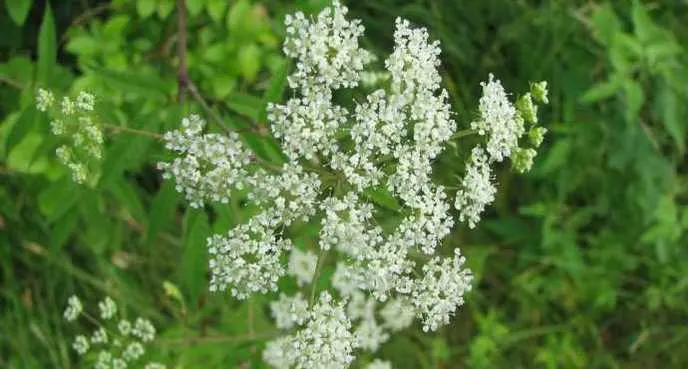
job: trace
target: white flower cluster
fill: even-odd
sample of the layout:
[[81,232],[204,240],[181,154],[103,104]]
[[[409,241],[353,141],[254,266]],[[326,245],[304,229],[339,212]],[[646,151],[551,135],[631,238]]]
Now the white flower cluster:
[[353,351],[357,344],[356,337],[351,332],[351,323],[345,312],[343,304],[335,303],[330,293],[324,292],[320,295],[318,302],[306,313],[306,319],[295,334],[281,337],[268,343],[262,357],[267,363],[276,368],[291,368],[302,369],[325,368],[345,368],[354,360]]
[[74,100],[66,96],[62,98],[58,108],[54,94],[50,91],[43,89],[38,89],[36,97],[36,108],[42,112],[50,112],[53,119],[50,124],[53,134],[63,139],[65,143],[56,149],[56,155],[59,161],[70,169],[74,181],[78,183],[85,183],[94,184],[98,178],[103,151],[104,138],[101,127],[97,123],[97,119],[94,113],[95,103],[95,98],[92,94],[81,91]]
[[[98,304],[102,322],[97,322],[98,326],[91,335],[79,335],[75,337],[72,347],[79,355],[84,356],[90,351],[96,352],[94,369],[125,369],[131,365],[140,362],[146,351],[144,344],[150,343],[155,339],[156,331],[154,326],[149,320],[139,317],[132,323],[125,319],[121,319],[115,324],[106,322],[116,317],[118,310],[116,303],[108,296]],[[65,320],[72,322],[77,319],[80,315],[85,314],[92,323],[97,320],[83,311],[83,305],[77,296],[71,296],[68,300],[68,305],[64,313]],[[165,365],[155,362],[147,362],[144,369],[165,369]]]
[[[546,82],[539,82],[531,85],[531,91],[521,96],[515,105],[511,103],[500,81],[490,74],[487,82],[482,84],[483,93],[479,105],[480,119],[471,123],[471,127],[480,135],[487,135],[488,139],[484,149],[480,146],[474,148],[470,159],[466,166],[466,174],[462,181],[455,200],[455,207],[460,213],[460,220],[467,222],[470,228],[474,228],[486,206],[495,200],[496,189],[490,165],[494,162],[500,162],[510,157],[515,170],[522,173],[530,170],[537,152],[535,149],[539,147],[547,130],[543,127],[537,126],[537,105],[533,102],[533,98],[540,103],[548,103]],[[526,132],[526,124],[530,125],[528,132],[528,138],[532,147],[519,147],[519,141]]]
[[[428,31],[397,18],[393,52],[384,62],[389,83],[352,104],[352,110],[339,106],[335,91],[360,85],[363,69],[372,59],[371,54],[358,46],[358,39],[364,32],[359,20],[346,20],[346,8],[337,1],[311,19],[300,13],[286,17],[287,35],[283,48],[287,56],[296,59],[296,71],[287,79],[295,94],[285,105],[269,104],[268,121],[288,160],[286,164],[248,165],[251,156],[236,136],[211,138],[213,149],[208,149],[200,118],[192,116],[183,122],[182,130],[166,135],[168,146],[183,157],[161,167],[168,177],[176,178],[178,190],[185,193],[195,207],[205,202],[226,202],[234,188],[244,188],[259,210],[254,217],[223,234],[209,237],[211,291],[227,291],[240,300],[256,293],[277,292],[279,279],[289,276],[300,291],[292,295],[282,294],[269,306],[277,327],[286,334],[268,343],[262,357],[275,368],[347,368],[354,358],[354,349],[375,352],[395,333],[419,320],[425,331],[433,331],[450,322],[471,288],[472,275],[458,249],[452,256],[442,256],[437,252],[454,225],[447,188],[433,182],[433,163],[456,134],[457,126],[448,101],[448,92],[441,88],[439,41],[430,41]],[[535,101],[546,101],[546,84],[533,84],[530,94],[522,98],[516,106],[510,103],[500,83],[491,76],[480,99],[480,119],[471,125],[480,135],[488,135],[487,143],[474,148],[454,201],[460,220],[474,227],[486,205],[494,200],[495,192],[490,164],[511,157],[517,171],[532,163],[534,149],[517,146],[529,123],[528,139],[537,148],[545,131],[536,125]],[[290,237],[303,225],[318,226],[317,243],[291,241]],[[390,364],[374,360],[370,368],[389,368]],[[320,269],[335,267],[334,275],[318,275]],[[323,282],[329,282],[332,288],[319,292]]]
[[166,148],[181,155],[170,163],[159,163],[158,168],[163,171],[164,178],[175,178],[177,183],[177,190],[185,194],[192,207],[201,207],[206,200],[227,203],[232,189],[243,187],[246,174],[245,167],[250,161],[250,154],[243,146],[237,134],[233,133],[228,136],[212,133],[202,133],[206,122],[197,115],[192,115],[182,120],[182,126],[180,130],[165,133]]

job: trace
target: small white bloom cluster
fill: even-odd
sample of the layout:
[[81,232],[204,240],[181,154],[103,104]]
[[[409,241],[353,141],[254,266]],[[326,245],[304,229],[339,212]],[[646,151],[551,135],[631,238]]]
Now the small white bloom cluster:
[[[486,206],[495,200],[496,189],[490,165],[494,162],[500,162],[507,158],[511,158],[515,170],[522,173],[530,170],[537,152],[535,149],[539,147],[547,130],[543,127],[537,126],[537,105],[533,102],[533,98],[540,103],[548,103],[546,82],[539,82],[531,85],[531,91],[520,97],[515,105],[511,103],[500,81],[490,74],[487,83],[482,83],[483,93],[479,105],[480,119],[471,123],[471,127],[480,135],[487,135],[488,139],[485,148],[479,146],[474,148],[470,159],[466,166],[466,174],[462,181],[455,200],[455,207],[460,213],[460,220],[467,222],[470,228],[474,228]],[[531,125],[527,133],[531,147],[519,147],[519,141],[526,132],[526,124]]]
[[[286,334],[268,343],[262,356],[274,368],[347,368],[354,358],[354,349],[375,353],[394,333],[409,327],[418,319],[425,331],[434,331],[449,323],[471,288],[472,275],[458,249],[450,256],[442,256],[437,252],[455,224],[448,189],[433,181],[433,163],[457,133],[447,91],[441,88],[439,41],[430,41],[427,30],[397,18],[393,52],[384,62],[387,85],[354,102],[351,110],[338,105],[337,90],[356,87],[362,82],[364,68],[374,58],[357,43],[364,30],[359,20],[346,20],[347,9],[337,1],[311,19],[300,13],[286,17],[285,55],[296,60],[296,69],[287,80],[295,95],[283,105],[268,105],[268,121],[288,160],[280,165],[253,160],[236,135],[223,138],[202,134],[203,122],[194,115],[182,122],[181,130],[166,135],[169,148],[183,156],[161,166],[167,177],[173,177],[194,207],[206,202],[227,202],[233,189],[243,188],[258,210],[252,218],[223,234],[209,237],[210,291],[227,291],[240,300],[255,293],[277,292],[280,279],[289,276],[300,291],[292,295],[281,294],[269,307],[277,327]],[[538,83],[514,106],[499,82],[490,76],[480,101],[480,118],[470,126],[479,134],[487,136],[487,143],[474,148],[454,201],[460,220],[474,227],[485,207],[494,200],[496,190],[490,165],[509,156],[519,172],[532,162],[534,149],[517,146],[525,132],[535,148],[541,143],[545,130],[537,126],[534,101],[546,101],[546,85]],[[319,226],[316,243],[290,240],[302,225]],[[389,368],[390,364],[374,360],[370,368]],[[319,269],[335,267],[334,274],[319,275]],[[331,288],[319,291],[325,281]]]
[[345,368],[354,360],[353,351],[357,344],[355,335],[351,333],[351,323],[345,312],[343,303],[335,303],[330,293],[324,292],[320,295],[318,302],[307,312],[306,317],[296,334],[281,337],[268,343],[262,357],[267,363],[276,368],[294,368],[301,369],[324,368]]
[[158,168],[163,171],[164,178],[175,178],[177,183],[177,190],[185,194],[192,207],[201,207],[205,201],[214,201],[225,203],[229,202],[229,194],[233,188],[242,188],[246,173],[244,168],[250,161],[250,155],[234,132],[228,136],[212,133],[203,133],[206,122],[197,115],[193,115],[183,119],[181,130],[167,132],[164,136],[166,148],[183,156],[174,159],[171,163],[159,163]]
[[56,155],[59,161],[70,169],[74,181],[78,183],[85,183],[94,184],[97,180],[102,157],[104,140],[101,127],[97,123],[97,118],[94,113],[95,103],[95,98],[92,94],[81,91],[74,100],[67,96],[63,97],[58,106],[57,100],[52,92],[44,89],[38,89],[36,97],[36,108],[42,112],[49,112],[53,119],[50,124],[53,134],[67,141],[56,150]]
[[[107,323],[117,317],[118,307],[112,298],[108,297],[97,304],[102,322],[97,322],[98,326],[91,335],[79,335],[75,337],[72,347],[79,355],[84,356],[90,351],[97,352],[94,369],[124,369],[133,364],[138,363],[145,354],[144,344],[149,344],[155,339],[156,331],[152,323],[147,319],[138,317],[133,324],[125,319],[121,319],[114,323]],[[82,314],[86,315],[92,323],[97,320],[83,311],[83,305],[77,296],[71,296],[68,300],[68,305],[64,313],[65,320],[73,322]],[[165,365],[154,362],[149,362],[145,365],[145,369],[164,369]]]

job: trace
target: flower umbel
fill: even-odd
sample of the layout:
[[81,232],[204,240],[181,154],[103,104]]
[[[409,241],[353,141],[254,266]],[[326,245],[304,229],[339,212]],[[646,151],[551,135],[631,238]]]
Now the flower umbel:
[[[353,362],[357,350],[376,352],[395,332],[407,329],[418,319],[425,331],[434,331],[449,323],[464,302],[464,297],[471,289],[472,277],[458,248],[448,257],[442,243],[456,223],[451,211],[452,199],[460,220],[475,228],[486,207],[494,201],[497,189],[492,166],[509,158],[517,171],[528,171],[546,130],[537,126],[537,104],[546,101],[546,84],[538,83],[514,104],[499,80],[490,75],[483,85],[478,118],[460,131],[476,131],[481,141],[473,148],[458,186],[438,184],[432,168],[449,143],[456,144],[458,123],[449,103],[449,93],[441,87],[439,41],[432,41],[427,30],[400,18],[395,21],[394,49],[384,62],[386,81],[379,88],[343,107],[339,90],[358,88],[367,65],[373,62],[372,54],[358,46],[364,29],[359,20],[346,19],[347,8],[336,1],[312,18],[299,13],[285,17],[284,53],[295,61],[295,70],[287,80],[294,93],[284,104],[270,103],[267,108],[269,127],[282,149],[286,162],[270,163],[243,147],[241,134],[204,133],[204,120],[193,115],[183,120],[181,129],[165,134],[168,149],[181,156],[160,165],[166,178],[175,178],[178,191],[184,193],[194,208],[209,203],[227,204],[236,195],[251,202],[253,216],[208,239],[211,292],[227,291],[238,300],[254,295],[281,292],[269,307],[277,327],[285,334],[267,343],[262,358],[274,368],[346,368]],[[372,361],[368,368],[390,368],[389,362]],[[294,294],[279,290],[282,285],[298,289]]]

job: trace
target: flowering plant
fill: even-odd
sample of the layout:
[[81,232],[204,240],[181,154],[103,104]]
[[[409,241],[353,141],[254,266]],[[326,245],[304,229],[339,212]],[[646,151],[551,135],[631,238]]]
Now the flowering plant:
[[[536,103],[547,103],[546,81],[532,84],[530,91],[512,102],[499,80],[490,75],[482,85],[478,116],[461,131],[448,102],[448,92],[441,87],[439,41],[431,41],[427,29],[414,27],[404,19],[396,19],[393,51],[384,61],[385,72],[365,72],[376,58],[358,45],[364,29],[359,20],[346,19],[347,8],[336,1],[312,19],[300,12],[286,17],[285,54],[297,63],[287,82],[295,95],[284,104],[268,104],[268,118],[272,135],[279,141],[286,160],[281,163],[268,162],[252,152],[235,131],[227,134],[208,132],[204,118],[194,114],[183,119],[179,129],[164,134],[165,145],[178,156],[158,165],[165,178],[172,179],[193,208],[212,203],[226,204],[239,191],[248,191],[248,199],[260,209],[254,217],[224,233],[208,237],[210,292],[228,291],[234,298],[244,300],[255,294],[280,293],[269,306],[277,328],[284,334],[267,343],[262,358],[274,368],[346,368],[356,359],[357,350],[373,353],[395,333],[419,321],[424,331],[434,331],[450,322],[471,288],[472,274],[458,248],[448,256],[441,255],[442,241],[450,234],[456,218],[473,229],[485,208],[495,199],[496,186],[492,167],[508,158],[517,172],[529,171],[546,130],[538,125]],[[437,184],[433,178],[433,163],[449,144],[458,145],[459,139],[472,133],[485,138],[471,149],[462,178],[453,189]],[[312,248],[293,242],[292,230],[303,224],[319,224],[319,231]],[[358,88],[363,82],[379,87],[359,100],[342,103],[341,90]],[[279,290],[281,280],[291,277],[299,291],[291,295]],[[331,278],[318,275],[326,264],[336,268]],[[388,363],[376,359],[368,368],[389,368]],[[38,105],[48,106],[53,99],[42,93]],[[382,213],[393,213],[392,222],[380,222]]]

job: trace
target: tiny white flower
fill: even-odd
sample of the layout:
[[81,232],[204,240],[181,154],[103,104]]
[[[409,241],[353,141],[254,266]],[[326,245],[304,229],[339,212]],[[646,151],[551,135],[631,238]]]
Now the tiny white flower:
[[100,317],[105,320],[111,319],[115,315],[117,311],[117,306],[113,300],[109,297],[106,297],[103,301],[99,302],[98,305],[100,312]]
[[80,335],[75,338],[73,345],[74,350],[80,355],[83,355],[89,350],[90,346],[88,339],[84,336]]
[[317,266],[318,260],[318,256],[314,253],[308,250],[304,252],[297,248],[292,249],[288,267],[288,273],[296,278],[298,285],[301,286],[312,282]]
[[139,338],[144,342],[149,342],[155,338],[156,332],[154,325],[148,320],[140,317],[136,319],[132,332],[132,335]]
[[83,306],[81,302],[77,296],[73,295],[68,298],[68,305],[63,315],[67,321],[74,321],[80,315],[83,310]]
[[51,91],[40,88],[37,90],[36,103],[37,110],[44,112],[48,110],[53,105],[55,101],[55,97]]

